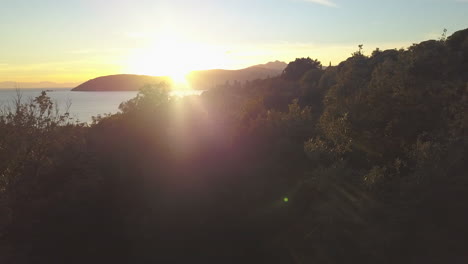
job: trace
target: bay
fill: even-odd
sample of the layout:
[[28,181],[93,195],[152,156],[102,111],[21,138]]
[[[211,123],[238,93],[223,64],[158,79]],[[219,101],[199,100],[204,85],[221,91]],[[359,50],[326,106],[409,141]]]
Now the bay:
[[[71,89],[52,89],[42,88],[38,89],[34,88],[19,90],[23,102],[27,102],[35,97],[39,96],[42,91],[46,91],[48,96],[58,105],[62,112],[64,112],[69,104],[69,112],[71,117],[82,122],[91,122],[93,116],[108,114],[113,114],[118,112],[118,107],[121,103],[133,98],[137,95],[137,91],[123,91],[101,92],[83,92],[71,91]],[[0,89],[0,107],[11,107],[17,97],[17,89]],[[175,90],[170,93],[171,96],[199,95],[204,91],[179,91]]]

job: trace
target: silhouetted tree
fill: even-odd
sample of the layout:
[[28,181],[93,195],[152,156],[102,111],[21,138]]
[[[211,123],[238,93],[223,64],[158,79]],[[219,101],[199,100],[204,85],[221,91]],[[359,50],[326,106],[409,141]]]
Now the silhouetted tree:
[[321,69],[322,67],[321,63],[317,60],[312,60],[312,59],[308,57],[306,58],[299,58],[294,61],[289,63],[287,67],[284,70],[282,75],[284,79],[295,81],[299,80],[307,71],[314,69]]

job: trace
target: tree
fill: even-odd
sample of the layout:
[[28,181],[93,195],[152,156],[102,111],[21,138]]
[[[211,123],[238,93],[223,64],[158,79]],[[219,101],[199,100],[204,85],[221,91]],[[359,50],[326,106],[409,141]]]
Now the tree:
[[126,102],[121,103],[119,106],[119,110],[123,113],[128,113],[138,111],[149,111],[152,109],[154,110],[156,107],[168,101],[169,98],[168,93],[169,86],[165,83],[161,83],[153,85],[146,85],[140,89],[136,97]]
[[307,72],[313,69],[322,69],[322,64],[317,59],[313,60],[309,57],[305,58],[297,58],[294,62],[290,62],[286,68],[284,70],[282,75],[285,79],[293,81],[297,81]]

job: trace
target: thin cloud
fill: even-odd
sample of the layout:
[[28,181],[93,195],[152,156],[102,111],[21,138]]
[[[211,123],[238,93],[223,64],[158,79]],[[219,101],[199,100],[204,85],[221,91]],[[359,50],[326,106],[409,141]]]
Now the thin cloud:
[[302,1],[313,3],[319,4],[324,6],[333,7],[337,7],[339,6],[335,3],[329,0],[304,0]]

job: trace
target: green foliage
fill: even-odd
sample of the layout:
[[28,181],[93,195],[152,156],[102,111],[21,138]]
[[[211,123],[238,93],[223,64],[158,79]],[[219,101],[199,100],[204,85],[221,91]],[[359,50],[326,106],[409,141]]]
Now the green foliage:
[[71,122],[67,113],[61,114],[45,92],[26,104],[18,100],[15,106],[0,115],[0,260],[10,263],[264,263],[401,263],[465,263],[467,259],[463,245],[467,243],[466,211],[468,178],[467,172],[468,76],[466,70],[468,54],[468,30],[462,30],[443,40],[422,42],[404,50],[375,50],[371,56],[364,56],[361,45],[358,52],[337,66],[322,70],[320,62],[305,57],[291,62],[280,77],[257,80],[238,87],[220,87],[194,97],[170,98],[165,84],[143,87],[136,97],[120,105],[120,113],[96,118],[91,126]]
[[317,60],[312,60],[312,59],[308,57],[306,58],[299,58],[292,62],[288,64],[288,66],[284,69],[282,77],[286,79],[296,81],[300,79],[304,74],[310,70],[315,69],[321,69],[322,67],[321,63]]
[[156,85],[147,85],[141,88],[136,97],[126,102],[120,104],[119,108],[122,113],[127,113],[139,111],[145,112],[152,111],[157,108],[160,104],[164,104],[168,99],[168,95],[169,85],[165,83],[161,83]]
[[[79,173],[86,168],[82,158],[85,142],[83,135],[86,128],[83,124],[71,123],[66,111],[63,115],[44,91],[39,96],[27,102],[23,102],[19,94],[12,109],[5,109],[0,121],[0,212],[0,233],[3,238],[8,237],[13,243],[9,246],[18,247],[22,245],[33,246],[31,238],[36,236],[43,232],[61,232],[62,224],[46,223],[51,220],[47,215],[54,215],[59,204],[68,202],[68,206],[74,206],[81,201],[86,200],[91,191],[90,186],[95,183]],[[42,245],[53,246],[50,238],[43,237]],[[43,223],[38,225],[33,223]],[[7,256],[7,252],[3,252]]]

